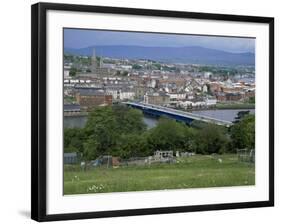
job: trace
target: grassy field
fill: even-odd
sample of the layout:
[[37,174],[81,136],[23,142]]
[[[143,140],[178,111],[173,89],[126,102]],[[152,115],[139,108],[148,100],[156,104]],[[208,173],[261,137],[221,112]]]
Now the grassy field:
[[[79,167],[65,166],[64,175],[64,194],[78,194],[108,192],[145,191],[150,190],[179,189],[190,188],[217,187],[228,186],[255,185],[255,173],[254,164],[239,162],[236,155],[220,155],[214,156],[200,155],[196,155],[191,157],[180,159],[174,164],[161,164],[148,166],[121,167],[115,168],[96,168],[86,171],[79,171]],[[75,169],[78,171],[70,171]]]

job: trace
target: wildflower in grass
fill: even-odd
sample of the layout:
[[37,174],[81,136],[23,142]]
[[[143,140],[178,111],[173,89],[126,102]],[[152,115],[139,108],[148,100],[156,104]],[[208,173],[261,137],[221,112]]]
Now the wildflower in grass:
[[105,188],[104,185],[100,184],[101,185],[93,185],[95,184],[92,185],[87,188],[87,192],[101,192],[101,190],[103,190]]

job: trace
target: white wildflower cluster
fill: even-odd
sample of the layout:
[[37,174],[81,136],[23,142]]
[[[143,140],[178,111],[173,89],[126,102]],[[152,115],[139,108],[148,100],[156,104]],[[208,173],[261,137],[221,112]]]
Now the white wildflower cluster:
[[87,190],[87,192],[100,192],[106,187],[102,184],[98,185],[94,185],[93,183],[93,185],[88,187]]

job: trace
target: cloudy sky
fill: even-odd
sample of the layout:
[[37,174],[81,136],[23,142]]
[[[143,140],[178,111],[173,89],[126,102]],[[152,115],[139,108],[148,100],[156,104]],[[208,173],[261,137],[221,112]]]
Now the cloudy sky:
[[64,47],[69,48],[82,48],[90,46],[105,45],[126,45],[149,46],[169,46],[174,47],[195,46],[199,46],[214,49],[237,53],[246,52],[255,52],[255,39],[251,38],[224,37],[214,36],[186,35],[162,34],[135,32],[102,31],[95,30],[71,29],[64,29]]

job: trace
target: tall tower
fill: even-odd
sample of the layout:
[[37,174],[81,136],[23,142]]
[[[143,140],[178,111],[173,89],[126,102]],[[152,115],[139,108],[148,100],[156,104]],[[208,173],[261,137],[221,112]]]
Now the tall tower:
[[103,60],[102,56],[100,56],[99,67],[99,68],[103,68]]
[[96,52],[94,47],[93,49],[91,61],[91,70],[93,73],[96,72],[96,67],[97,63],[96,58]]

